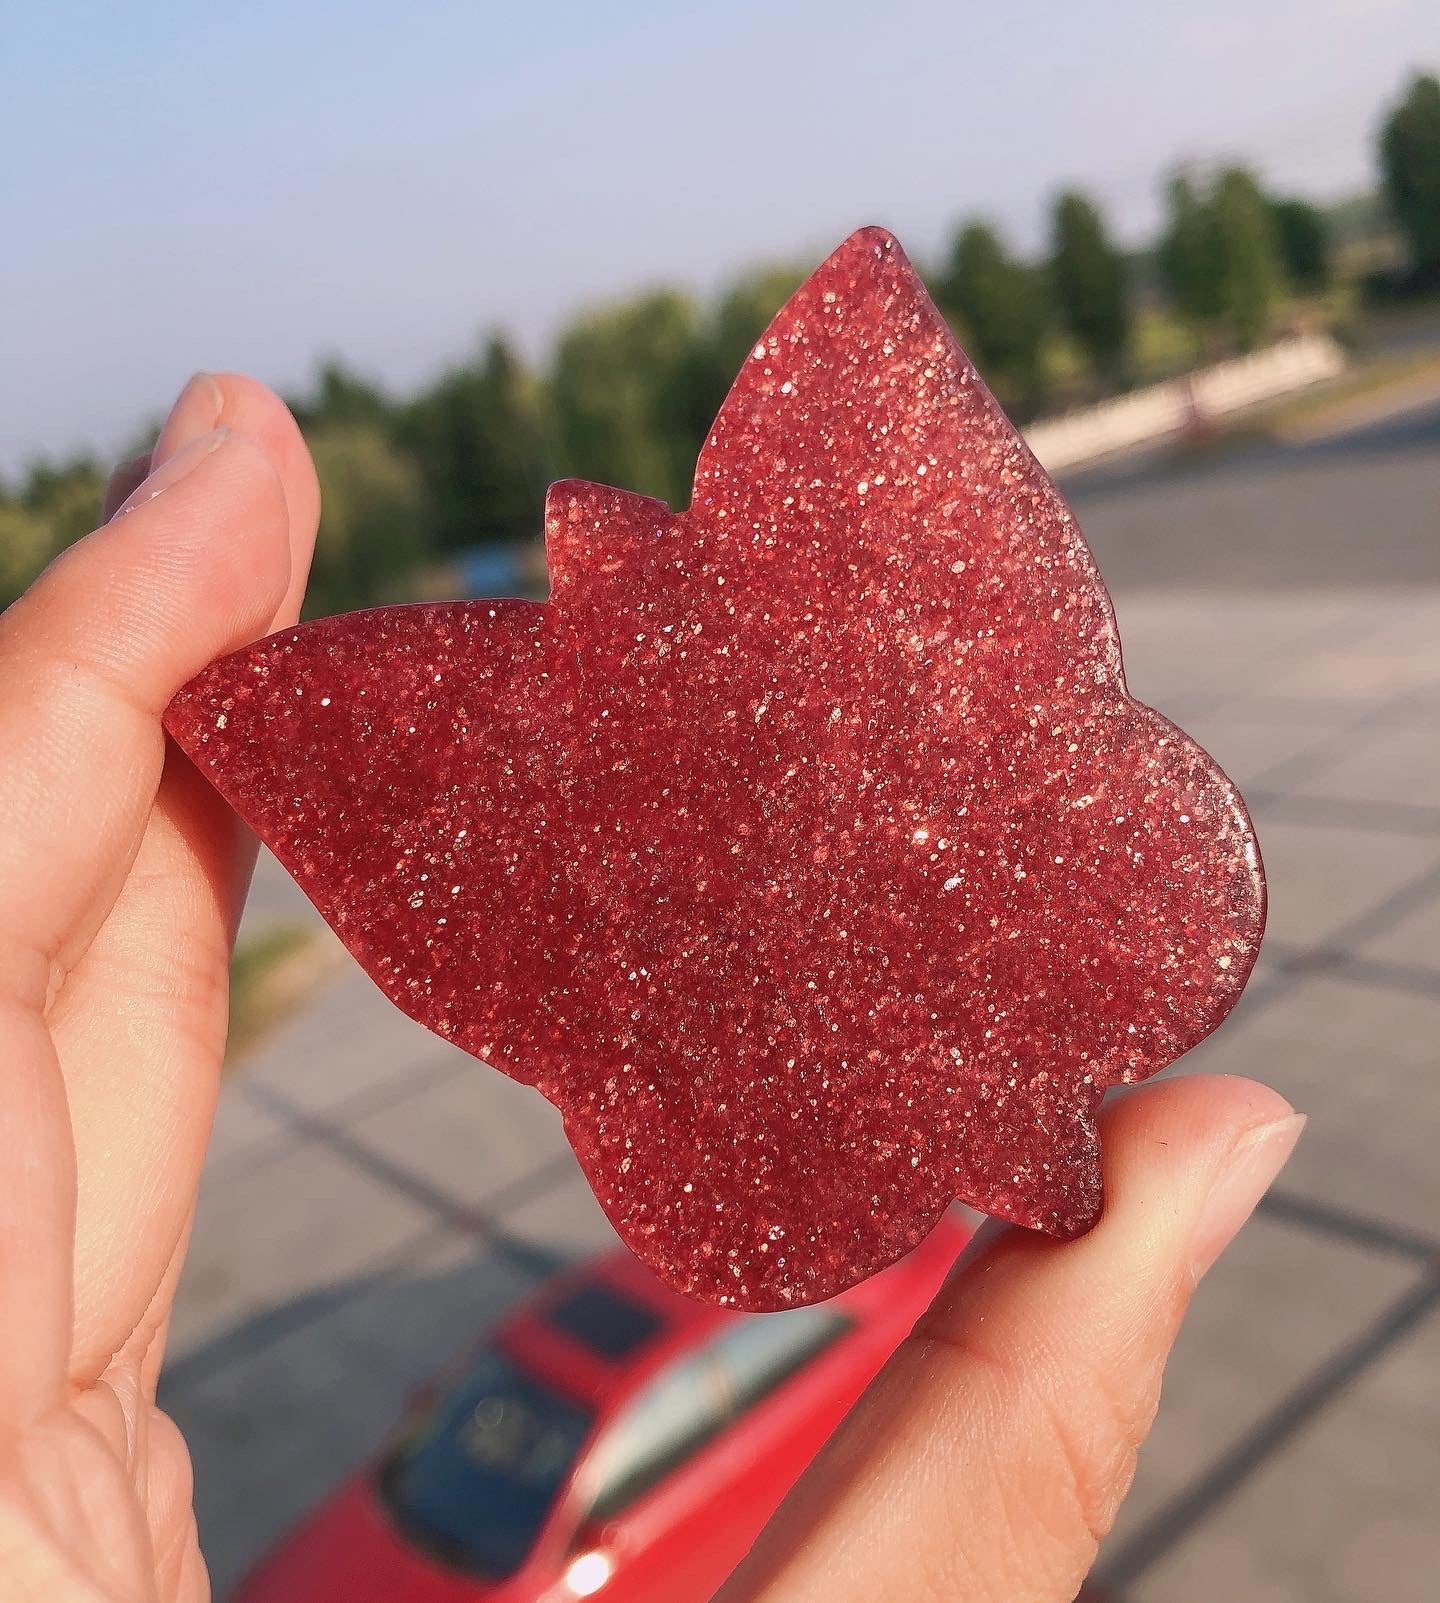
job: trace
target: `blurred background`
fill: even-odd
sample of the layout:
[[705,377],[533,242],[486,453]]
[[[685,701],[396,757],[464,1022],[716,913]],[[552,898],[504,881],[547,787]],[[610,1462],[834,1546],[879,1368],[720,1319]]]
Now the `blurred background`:
[[[931,3],[476,6],[261,1],[216,12],[145,3],[31,6],[6,19],[0,62],[4,250],[0,252],[0,605],[92,523],[109,464],[143,445],[194,367],[248,369],[289,397],[314,452],[326,499],[310,612],[445,595],[545,594],[539,511],[550,478],[587,476],[685,504],[697,445],[745,352],[791,288],[856,225],[894,227],[965,346],[1071,498],[1116,599],[1132,686],[1206,743],[1247,793],[1270,871],[1273,916],[1261,966],[1232,1022],[1180,1066],[1258,1075],[1312,1115],[1299,1155],[1238,1245],[1207,1282],[1173,1364],[1159,1425],[1093,1584],[1111,1600],[1393,1603],[1431,1597],[1440,1566],[1440,1077],[1440,81],[1440,19],[1424,0],[1219,0],[1203,9],[1023,2],[983,11]],[[263,859],[236,958],[232,1056],[172,1340],[165,1399],[192,1441],[203,1537],[219,1596],[373,1457],[422,1383],[572,1265],[612,1244],[547,1107],[401,1019],[340,954],[274,862]],[[612,1595],[592,1565],[553,1596]],[[330,1597],[313,1579],[283,1598]]]

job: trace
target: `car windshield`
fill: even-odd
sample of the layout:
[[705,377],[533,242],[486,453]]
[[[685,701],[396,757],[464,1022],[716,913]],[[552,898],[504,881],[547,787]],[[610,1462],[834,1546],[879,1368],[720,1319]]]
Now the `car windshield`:
[[504,1352],[487,1351],[458,1386],[443,1398],[383,1467],[380,1488],[396,1522],[411,1538],[450,1565],[497,1580],[515,1573],[524,1562],[574,1462],[593,1416],[524,1372]]
[[550,1308],[545,1317],[546,1323],[609,1361],[625,1358],[654,1339],[664,1328],[664,1321],[658,1313],[601,1282],[592,1282],[580,1286]]

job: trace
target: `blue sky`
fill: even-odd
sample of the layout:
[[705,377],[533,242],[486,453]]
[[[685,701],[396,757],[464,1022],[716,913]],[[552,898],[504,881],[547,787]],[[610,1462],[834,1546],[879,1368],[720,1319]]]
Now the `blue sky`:
[[114,448],[197,367],[242,366],[281,386],[299,384],[330,351],[403,390],[462,352],[490,325],[509,326],[533,354],[577,305],[661,280],[711,288],[730,271],[763,257],[816,257],[860,222],[886,222],[920,258],[938,250],[961,214],[989,212],[1027,246],[1041,238],[1046,197],[1062,181],[1091,187],[1131,238],[1154,223],[1159,175],[1178,158],[1234,154],[1256,160],[1272,181],[1323,198],[1367,182],[1375,118],[1413,65],[1440,66],[1440,13],[1431,0],[1213,0],[1202,8],[1094,0],[829,0],[506,2],[248,0],[243,6],[42,0],[8,7],[0,47],[0,468],[81,445]]

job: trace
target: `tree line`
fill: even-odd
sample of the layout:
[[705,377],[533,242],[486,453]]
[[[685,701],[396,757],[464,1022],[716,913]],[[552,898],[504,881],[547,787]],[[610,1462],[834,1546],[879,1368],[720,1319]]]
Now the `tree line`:
[[[805,273],[800,266],[775,265],[744,275],[708,307],[675,290],[657,291],[580,315],[561,333],[543,371],[534,371],[498,334],[411,398],[396,398],[336,361],[323,366],[310,392],[290,401],[315,456],[325,504],[310,609],[322,613],[414,595],[441,564],[468,548],[529,542],[537,535],[545,485],[558,475],[597,478],[685,506],[697,447],[754,339]],[[1326,214],[1302,199],[1270,194],[1250,169],[1236,165],[1174,174],[1167,189],[1164,228],[1150,249],[1129,253],[1117,243],[1098,204],[1075,189],[1054,198],[1043,258],[1027,261],[984,219],[967,220],[926,276],[933,296],[991,386],[1018,420],[1159,377],[1265,340],[1298,304],[1322,308],[1336,271]],[[1405,286],[1440,291],[1440,80],[1416,76],[1384,120],[1378,150],[1384,198],[1408,252]],[[32,465],[19,484],[0,485],[0,604],[8,603],[56,552],[90,528],[104,482],[100,464],[81,457]]]

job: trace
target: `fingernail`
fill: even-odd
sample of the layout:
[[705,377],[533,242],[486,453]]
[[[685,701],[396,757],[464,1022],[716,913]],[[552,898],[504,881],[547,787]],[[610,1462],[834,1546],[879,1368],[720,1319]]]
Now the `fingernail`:
[[1233,1147],[1205,1202],[1192,1242],[1191,1259],[1193,1278],[1198,1282],[1237,1234],[1287,1162],[1306,1123],[1306,1115],[1296,1113],[1248,1131]]
[[218,424],[224,405],[224,397],[219,385],[210,373],[202,371],[193,375],[180,392],[158,436],[152,459],[157,467],[175,455],[188,444],[214,429]]
[[222,446],[231,434],[227,427],[219,427],[191,440],[152,471],[120,506],[111,521],[116,521],[155,499],[173,485],[189,475],[199,463]]

